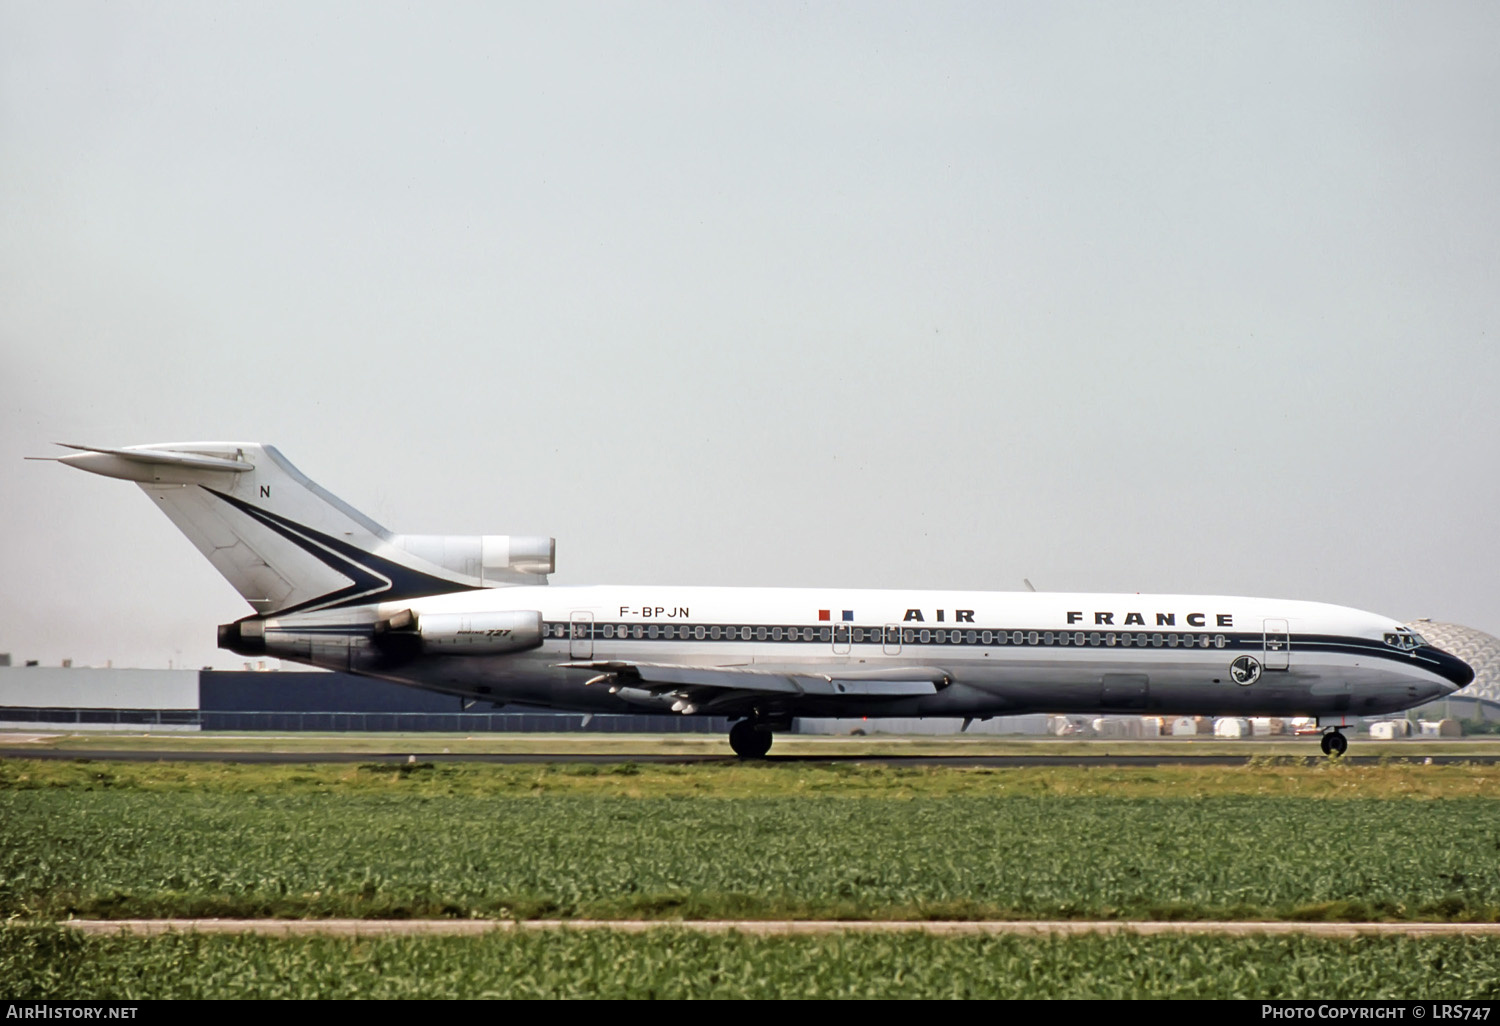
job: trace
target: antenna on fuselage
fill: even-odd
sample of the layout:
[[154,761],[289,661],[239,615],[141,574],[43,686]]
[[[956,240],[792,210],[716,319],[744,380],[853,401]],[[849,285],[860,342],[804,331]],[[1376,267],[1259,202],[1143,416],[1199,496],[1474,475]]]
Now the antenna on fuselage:
[[1035,593],[1037,589],[1028,578],[1023,578],[1023,583],[1028,591]]

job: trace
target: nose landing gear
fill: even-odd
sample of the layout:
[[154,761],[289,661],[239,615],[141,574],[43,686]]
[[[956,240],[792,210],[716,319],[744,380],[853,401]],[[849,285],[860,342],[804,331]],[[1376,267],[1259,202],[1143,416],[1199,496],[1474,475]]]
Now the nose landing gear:
[[1334,755],[1343,756],[1347,750],[1348,742],[1344,735],[1336,728],[1323,734],[1321,740],[1321,748],[1323,753],[1330,756]]
[[729,740],[732,749],[741,759],[757,759],[765,757],[771,746],[773,739],[772,731],[768,725],[750,718],[738,720],[730,729]]

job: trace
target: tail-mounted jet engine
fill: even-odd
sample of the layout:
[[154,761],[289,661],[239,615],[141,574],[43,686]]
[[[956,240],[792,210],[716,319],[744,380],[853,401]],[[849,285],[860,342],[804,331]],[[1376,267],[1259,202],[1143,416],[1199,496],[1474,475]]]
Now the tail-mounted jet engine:
[[549,537],[493,535],[475,536],[400,535],[391,540],[401,549],[429,563],[477,579],[484,585],[507,583],[536,584],[538,578],[555,572],[555,540]]
[[[490,655],[520,652],[538,647],[543,643],[544,629],[542,613],[534,610],[441,614],[418,614],[407,609],[374,625],[373,641],[389,657],[410,658],[419,655]],[[349,638],[313,630],[301,631],[289,624],[251,617],[218,627],[219,647],[245,655],[272,655],[301,659],[337,669],[348,668],[351,650]]]
[[375,637],[377,645],[390,651],[411,653],[414,648],[428,655],[491,655],[521,652],[542,645],[544,630],[542,614],[538,611],[510,611],[471,613],[418,614],[406,610],[376,624]]

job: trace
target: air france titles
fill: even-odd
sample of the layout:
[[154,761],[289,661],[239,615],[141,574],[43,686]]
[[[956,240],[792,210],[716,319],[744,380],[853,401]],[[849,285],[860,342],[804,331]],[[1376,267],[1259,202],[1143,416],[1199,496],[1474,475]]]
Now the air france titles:
[[[974,623],[974,610],[968,609],[952,610],[954,623]],[[923,611],[919,609],[907,609],[903,618],[903,622],[925,622]],[[936,622],[945,622],[946,611],[939,608],[936,612]]]
[[[1070,611],[1066,613],[1068,626],[1088,624],[1094,626],[1124,627],[1135,626],[1179,627],[1179,613],[1147,613],[1132,611],[1121,613],[1114,611]],[[948,622],[948,613],[952,615],[951,623],[974,623],[974,610],[966,609],[947,610],[936,609],[934,622]],[[1181,626],[1196,628],[1208,628],[1209,613],[1191,612],[1181,616]],[[1232,614],[1217,613],[1212,615],[1215,628],[1230,628],[1234,627]],[[904,622],[928,622],[922,609],[907,609],[903,618]]]
[[[1111,611],[1093,611],[1092,616],[1092,626],[1148,626],[1147,615],[1139,612],[1125,612],[1122,619],[1115,619],[1121,614]],[[1182,626],[1201,628],[1208,626],[1208,614],[1197,612],[1185,614]],[[1178,626],[1176,613],[1154,613],[1154,626]],[[1214,613],[1214,626],[1222,628],[1234,627],[1232,614]],[[1067,624],[1072,625],[1089,623],[1083,611],[1068,611]]]

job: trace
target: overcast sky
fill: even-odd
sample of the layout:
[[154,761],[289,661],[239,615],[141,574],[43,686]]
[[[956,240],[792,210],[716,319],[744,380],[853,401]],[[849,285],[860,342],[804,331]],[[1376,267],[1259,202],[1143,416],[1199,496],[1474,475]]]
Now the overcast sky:
[[214,646],[214,627],[250,610],[136,487],[21,458],[52,453],[54,440],[109,445],[204,439],[270,441],[313,478],[397,532],[555,534],[559,582],[1002,589],[1205,592],[1304,598],[1500,631],[1500,411],[1500,7],[1493,3],[419,3],[0,3],[0,651],[46,663],[239,666]]

